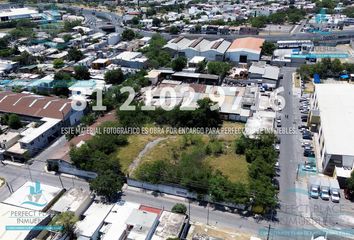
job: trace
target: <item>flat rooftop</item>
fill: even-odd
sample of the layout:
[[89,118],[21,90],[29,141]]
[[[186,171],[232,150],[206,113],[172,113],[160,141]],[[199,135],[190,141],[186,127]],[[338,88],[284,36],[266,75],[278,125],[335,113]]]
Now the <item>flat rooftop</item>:
[[46,208],[47,205],[51,203],[56,196],[62,191],[62,189],[48,185],[32,182],[28,181],[17,190],[9,197],[3,203],[28,209],[41,211]]
[[76,188],[73,188],[66,192],[65,192],[63,196],[55,203],[51,209],[52,210],[56,212],[64,212],[68,211],[75,212],[82,206],[82,204],[90,198],[90,192],[85,190]]
[[76,228],[75,233],[76,231],[77,236],[82,236],[86,237],[91,238],[101,225],[111,210],[114,205],[112,204],[104,204],[96,203],[94,202],[87,210],[83,215],[86,217],[81,221],[76,224]]
[[140,204],[122,201],[115,204],[114,205],[111,211],[108,215],[105,220],[104,219],[105,225],[99,230],[102,234],[102,240],[118,240],[123,234],[126,229],[126,225],[125,223],[129,217],[133,210],[137,210],[139,208]]
[[167,211],[163,211],[159,219],[159,223],[152,238],[152,240],[164,240],[170,238],[177,238],[182,230],[183,225],[186,218],[186,216],[182,214],[178,214]]
[[[22,225],[24,228],[28,226],[33,227],[43,220],[48,216],[47,214],[39,211],[35,211],[27,209],[20,207],[9,205],[4,203],[0,203],[0,226],[1,224],[0,233],[0,238],[4,240],[25,240],[31,229],[24,230],[19,229]],[[32,216],[27,218],[25,217],[18,216],[18,213],[22,213],[25,216]],[[16,231],[10,230],[12,226],[17,228]],[[35,223],[29,223],[33,221]],[[25,222],[27,223],[20,223]]]
[[354,129],[353,125],[354,113],[354,85],[350,84],[315,84],[315,93],[317,97],[319,112],[320,112],[321,124],[325,141],[326,152],[329,154],[333,154],[354,156]]

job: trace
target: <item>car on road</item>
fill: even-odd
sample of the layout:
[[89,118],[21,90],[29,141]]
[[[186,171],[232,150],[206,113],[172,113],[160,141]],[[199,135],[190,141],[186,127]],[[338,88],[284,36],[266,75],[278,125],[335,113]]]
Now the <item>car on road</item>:
[[315,157],[315,155],[314,151],[310,150],[305,150],[303,155],[306,157]]
[[278,179],[274,178],[272,179],[272,183],[276,190],[279,190],[280,189],[280,185]]
[[312,140],[312,136],[310,135],[305,134],[304,136],[303,134],[303,139],[308,140]]
[[307,129],[308,130],[310,128],[304,125],[300,125],[299,127],[298,125],[298,129]]

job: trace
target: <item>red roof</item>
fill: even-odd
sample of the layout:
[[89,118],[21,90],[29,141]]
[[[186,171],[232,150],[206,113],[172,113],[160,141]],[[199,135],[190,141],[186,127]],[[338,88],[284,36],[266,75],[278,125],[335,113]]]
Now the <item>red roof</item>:
[[159,215],[161,215],[159,214],[163,211],[160,209],[156,208],[143,205],[140,205],[139,210],[146,211],[146,212],[155,213]]
[[7,113],[14,113],[27,116],[40,118],[45,117],[57,119],[61,119],[68,114],[72,110],[71,105],[71,100],[58,98],[59,97],[50,97],[31,94],[21,93],[16,93],[7,91],[5,92],[0,92],[0,112]]
[[229,48],[229,50],[243,49],[247,49],[257,51],[261,51],[261,48],[265,40],[260,38],[248,37],[244,38],[235,39]]

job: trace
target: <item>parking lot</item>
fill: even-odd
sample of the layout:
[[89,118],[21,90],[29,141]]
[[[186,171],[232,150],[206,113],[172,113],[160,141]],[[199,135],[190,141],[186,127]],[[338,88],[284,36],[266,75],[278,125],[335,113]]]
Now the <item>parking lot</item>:
[[[307,211],[309,211],[311,218],[321,225],[331,229],[339,230],[343,232],[353,232],[354,220],[354,204],[349,200],[345,199],[343,190],[340,190],[339,195],[340,195],[339,202],[336,202],[333,198],[330,192],[328,197],[322,196],[320,191],[318,199],[309,197],[309,205]],[[321,176],[320,172],[322,168],[318,164],[318,160],[319,154],[316,150],[316,133],[312,132],[307,124],[308,120],[308,114],[311,108],[311,99],[309,94],[302,94],[297,104],[297,110],[300,117],[295,121],[300,134],[298,136],[301,147],[301,153],[300,155],[302,159],[301,163],[298,168],[298,176],[308,183],[310,176]],[[301,82],[302,93],[305,88],[305,84]],[[298,194],[306,194],[305,192]]]

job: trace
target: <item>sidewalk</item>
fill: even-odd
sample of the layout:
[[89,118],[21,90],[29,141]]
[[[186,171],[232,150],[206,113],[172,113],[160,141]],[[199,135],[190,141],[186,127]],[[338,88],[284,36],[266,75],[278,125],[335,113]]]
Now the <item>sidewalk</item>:
[[[132,191],[142,193],[151,194],[149,195],[154,195],[154,191],[152,191],[140,188],[129,186],[126,184],[124,184],[122,190]],[[159,193],[161,197],[167,198],[173,200],[181,201],[186,202],[188,203],[188,199],[186,199],[186,198],[173,195],[164,193]]]

